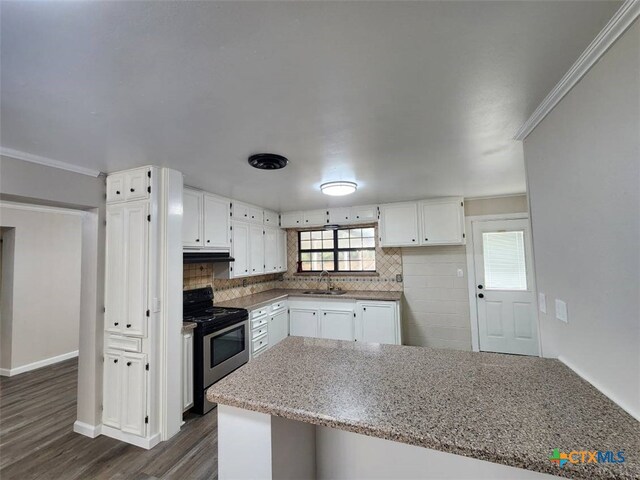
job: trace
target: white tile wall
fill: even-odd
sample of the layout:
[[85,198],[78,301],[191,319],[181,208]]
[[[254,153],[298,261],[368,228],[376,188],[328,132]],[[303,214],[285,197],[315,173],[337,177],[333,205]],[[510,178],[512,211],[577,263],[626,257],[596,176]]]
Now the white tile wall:
[[[471,350],[471,341],[465,246],[449,246],[435,247],[401,249],[404,279],[403,330],[403,343],[410,345]],[[465,277],[457,277],[457,269],[462,269]]]

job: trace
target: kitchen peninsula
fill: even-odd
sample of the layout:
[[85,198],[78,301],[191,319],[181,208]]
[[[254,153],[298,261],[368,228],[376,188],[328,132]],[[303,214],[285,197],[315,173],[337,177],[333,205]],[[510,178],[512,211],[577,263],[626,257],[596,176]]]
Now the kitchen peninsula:
[[[639,478],[640,427],[637,421],[558,361],[549,359],[296,337],[290,337],[208,389],[207,399],[218,403],[219,441],[219,478],[259,478],[551,478],[555,476],[590,479]],[[594,463],[557,465],[548,459],[555,448],[568,453],[574,450],[625,450],[625,463]],[[247,451],[252,451],[251,462],[247,458]]]

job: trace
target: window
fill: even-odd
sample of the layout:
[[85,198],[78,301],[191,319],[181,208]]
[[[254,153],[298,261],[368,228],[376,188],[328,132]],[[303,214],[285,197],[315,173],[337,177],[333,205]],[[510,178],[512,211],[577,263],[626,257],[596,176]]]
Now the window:
[[527,279],[523,231],[506,231],[504,232],[489,232],[483,233],[483,249],[486,289],[491,290],[517,290],[522,291],[527,290]]
[[331,272],[376,272],[375,251],[375,228],[371,227],[365,228],[356,228],[332,230],[304,231],[299,232],[299,260],[302,272],[320,272],[324,270]]

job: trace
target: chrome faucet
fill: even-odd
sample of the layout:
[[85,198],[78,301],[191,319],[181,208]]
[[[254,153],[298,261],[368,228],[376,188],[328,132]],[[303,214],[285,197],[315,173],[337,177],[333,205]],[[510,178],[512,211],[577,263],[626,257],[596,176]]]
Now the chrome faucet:
[[323,275],[326,275],[327,277],[327,291],[331,291],[333,288],[332,289],[331,278],[329,272],[325,269],[320,273],[319,282],[319,287],[321,287],[321,286]]

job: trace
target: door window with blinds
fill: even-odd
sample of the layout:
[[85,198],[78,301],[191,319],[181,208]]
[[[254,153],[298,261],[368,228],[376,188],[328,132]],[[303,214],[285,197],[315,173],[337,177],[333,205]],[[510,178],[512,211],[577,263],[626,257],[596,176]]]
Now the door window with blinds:
[[299,231],[299,262],[301,272],[320,272],[324,270],[331,272],[376,272],[375,245],[375,230],[372,226],[364,228],[348,228],[332,230]]
[[485,281],[485,288],[489,290],[514,290],[523,291],[527,290],[527,278],[524,239],[524,231],[503,231],[499,232],[483,232],[483,250]]

